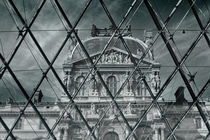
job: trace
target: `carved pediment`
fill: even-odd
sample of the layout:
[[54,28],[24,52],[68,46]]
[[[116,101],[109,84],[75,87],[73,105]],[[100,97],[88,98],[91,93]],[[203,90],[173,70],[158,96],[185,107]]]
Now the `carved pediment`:
[[[130,57],[128,57],[128,55],[126,51],[121,50],[117,48],[112,48],[114,49],[107,50],[102,56],[98,63],[99,64],[132,64]],[[88,60],[85,60],[88,58],[85,58],[83,59],[76,62],[74,62],[80,65],[84,65],[86,63],[87,65]],[[98,54],[93,54],[91,57],[94,63],[97,60],[100,54],[101,53],[96,53]],[[138,55],[133,55],[136,60],[138,61],[139,60],[143,53],[142,53],[137,56]],[[147,61],[146,62],[144,58],[143,63],[143,64],[140,65],[149,65],[153,63],[151,62]]]
[[[99,64],[130,64],[131,62],[130,57],[129,59],[128,55],[118,51],[112,50],[108,50],[110,51],[105,52],[102,56],[99,62]],[[96,61],[99,55],[97,55],[93,57],[93,61]]]

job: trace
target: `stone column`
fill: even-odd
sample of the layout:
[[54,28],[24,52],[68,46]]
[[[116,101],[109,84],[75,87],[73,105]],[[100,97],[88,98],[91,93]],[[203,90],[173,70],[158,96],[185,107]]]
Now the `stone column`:
[[159,140],[158,131],[157,127],[155,130],[155,133],[153,137],[154,140]]
[[[154,136],[153,137],[154,140],[164,140],[164,132],[165,124],[163,123],[155,123],[155,125],[154,123],[152,127],[155,132]],[[158,130],[160,130],[160,134],[159,131]]]
[[129,135],[129,131],[128,128],[126,128],[125,133],[125,138]]
[[95,134],[96,138],[99,138],[98,129],[97,127],[95,130]]
[[164,128],[162,128],[161,131],[161,140],[164,140],[165,139],[164,134]]
[[58,128],[57,132],[58,130],[57,136],[57,140],[61,140],[62,133],[61,135],[61,132],[62,130],[59,126]]
[[[66,87],[67,85],[67,90],[70,91],[70,87],[72,83],[71,80],[71,76],[72,75],[68,74],[67,84]],[[69,73],[70,73],[70,72],[69,71]]]
[[64,127],[64,129],[63,140],[68,140],[69,139],[68,132],[68,127]]

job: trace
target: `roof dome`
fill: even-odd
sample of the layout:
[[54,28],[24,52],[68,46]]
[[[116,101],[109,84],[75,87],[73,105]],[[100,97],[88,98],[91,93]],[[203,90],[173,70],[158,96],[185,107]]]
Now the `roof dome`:
[[[83,43],[88,52],[90,56],[92,56],[96,54],[101,53],[107,43],[110,38],[111,37],[92,37],[83,41]],[[136,38],[130,37],[124,37],[124,39],[130,49],[131,53],[138,56],[141,53],[139,52],[143,53],[145,52],[148,46],[142,41]],[[77,44],[74,48],[71,54],[70,59],[71,57],[71,62],[73,62],[86,58],[86,57],[81,48],[79,44]],[[128,53],[127,52],[120,39],[116,37],[114,37],[111,42],[107,50],[114,49],[120,50],[126,53]],[[148,59],[152,59],[152,55],[150,51],[146,57]]]

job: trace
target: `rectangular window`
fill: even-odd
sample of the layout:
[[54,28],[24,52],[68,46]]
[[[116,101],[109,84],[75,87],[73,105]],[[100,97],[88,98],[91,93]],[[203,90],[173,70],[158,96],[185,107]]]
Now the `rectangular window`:
[[0,122],[0,130],[4,129],[3,128],[2,124]]
[[[179,122],[179,118],[175,118],[177,117],[173,118],[172,120],[174,124],[174,126]],[[180,128],[180,124],[181,125],[180,123],[177,127],[178,128]]]
[[21,117],[15,126],[15,129],[21,129],[22,127],[23,119],[22,121]]
[[199,129],[201,128],[201,118],[195,118],[196,128]]
[[[44,130],[45,128],[45,127],[42,121],[40,119],[40,123],[39,128],[40,130]],[[47,124],[47,119],[45,117],[44,119]]]

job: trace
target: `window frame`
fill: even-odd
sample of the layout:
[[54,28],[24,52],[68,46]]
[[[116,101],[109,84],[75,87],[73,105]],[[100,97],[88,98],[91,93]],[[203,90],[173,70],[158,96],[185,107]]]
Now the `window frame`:
[[197,129],[201,129],[202,127],[202,121],[201,117],[195,117],[195,128]]
[[[45,130],[45,127],[41,120],[39,122],[39,130]],[[47,118],[43,118],[46,123],[47,123],[48,119],[47,121]]]
[[22,125],[23,121],[23,120],[24,119],[20,118],[15,126],[15,128],[13,129],[18,130],[22,129],[23,123]]
[[[85,79],[85,77],[81,75],[77,77],[75,81],[76,83],[76,87],[75,85],[76,89],[77,90],[78,90],[81,84]],[[81,88],[79,92],[78,96],[84,96],[85,94],[85,83]]]
[[113,75],[110,76],[106,78],[108,79],[106,80],[107,86],[113,96],[114,95],[117,93],[117,78]]

